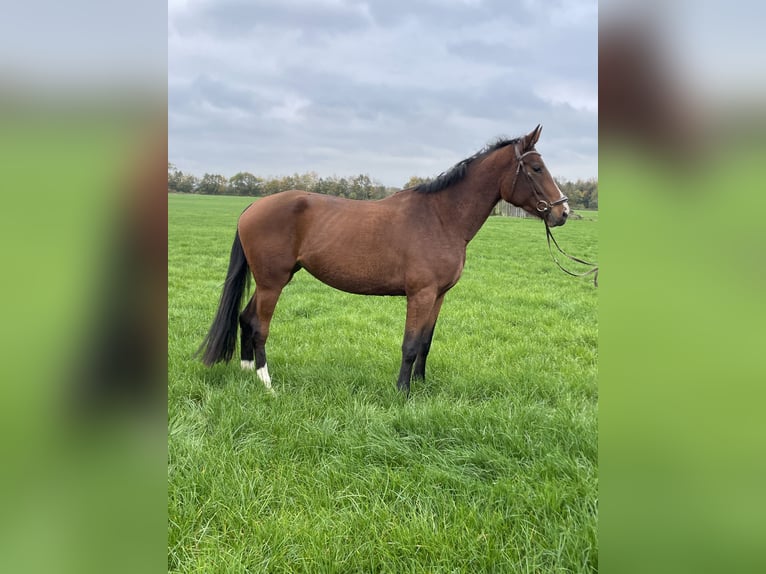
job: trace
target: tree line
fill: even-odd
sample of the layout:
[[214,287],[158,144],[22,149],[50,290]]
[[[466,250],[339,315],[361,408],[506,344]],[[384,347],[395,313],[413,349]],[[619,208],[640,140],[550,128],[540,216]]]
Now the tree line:
[[[230,195],[262,197],[290,189],[300,189],[312,192],[352,199],[382,199],[400,190],[426,182],[429,179],[416,176],[411,177],[402,188],[385,186],[364,174],[351,177],[321,177],[315,172],[268,178],[259,177],[247,172],[239,172],[229,178],[219,174],[206,173],[200,178],[193,175],[184,173],[168,162],[168,192],[213,195]],[[570,181],[555,179],[561,190],[569,199],[570,206],[574,209],[598,209],[598,181],[594,178],[585,180]]]
[[381,199],[399,190],[399,188],[387,187],[373,180],[366,173],[351,177],[321,177],[314,172],[269,178],[258,177],[248,172],[240,172],[228,178],[222,175],[205,173],[202,178],[184,173],[168,162],[168,192],[214,195],[232,195],[262,197],[290,189],[300,189],[317,193],[355,199]]

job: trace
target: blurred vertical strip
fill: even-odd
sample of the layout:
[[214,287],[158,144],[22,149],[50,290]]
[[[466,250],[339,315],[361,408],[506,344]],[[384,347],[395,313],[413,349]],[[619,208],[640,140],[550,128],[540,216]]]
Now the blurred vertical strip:
[[600,5],[599,58],[599,178],[602,212],[600,299],[600,450],[599,565],[604,573],[766,572],[763,544],[766,528],[766,435],[763,418],[766,338],[766,252],[764,172],[766,153],[763,24],[766,10],[755,2],[605,2]]
[[0,572],[142,572],[165,569],[166,497],[166,303],[167,203],[164,180],[167,158],[166,62],[167,5],[154,2],[56,2],[32,0],[5,6],[0,27],[0,166],[2,197],[0,212],[1,293],[0,430]]

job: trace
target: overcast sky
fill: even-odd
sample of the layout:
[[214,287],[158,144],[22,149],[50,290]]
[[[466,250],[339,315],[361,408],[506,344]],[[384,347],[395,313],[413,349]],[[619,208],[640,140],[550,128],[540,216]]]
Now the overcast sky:
[[567,179],[597,177],[597,1],[565,0],[542,2],[514,0],[253,0],[170,0],[168,8],[168,62],[169,160],[183,171],[200,176],[206,172],[230,176],[242,170],[264,177],[316,171],[320,176],[351,176],[364,173],[388,186],[401,186],[413,175],[434,176],[499,136],[516,136],[530,131],[540,122],[544,127],[538,146],[554,176]]

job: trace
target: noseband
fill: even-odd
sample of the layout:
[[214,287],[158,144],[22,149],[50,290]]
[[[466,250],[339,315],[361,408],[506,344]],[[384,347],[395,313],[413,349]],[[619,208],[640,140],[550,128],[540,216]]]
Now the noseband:
[[523,158],[531,154],[542,155],[534,149],[521,154],[518,147],[514,146],[514,150],[517,158],[517,166],[512,185],[510,197],[512,197],[514,192],[519,173],[522,172],[526,175],[530,182],[537,201],[536,207],[537,211],[544,215],[550,211],[552,207],[568,202],[568,198],[562,194],[561,198],[552,202],[547,200],[535,180],[526,168]]

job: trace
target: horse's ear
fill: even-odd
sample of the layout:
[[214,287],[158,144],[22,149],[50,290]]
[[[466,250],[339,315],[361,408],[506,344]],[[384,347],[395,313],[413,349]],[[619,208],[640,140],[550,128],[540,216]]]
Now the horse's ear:
[[533,147],[537,142],[539,138],[542,129],[542,125],[538,124],[538,126],[531,132],[524,137],[525,146],[524,147],[525,149],[529,149]]

